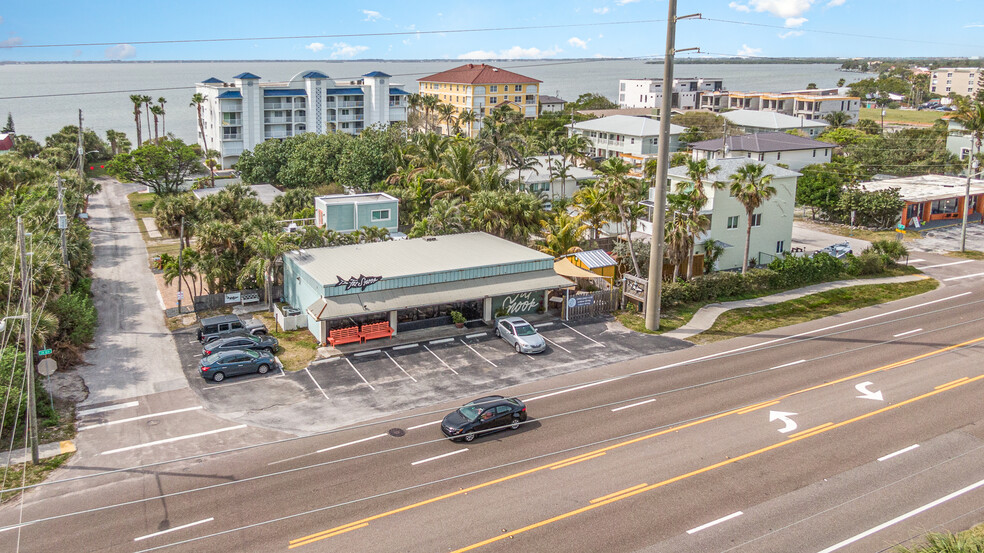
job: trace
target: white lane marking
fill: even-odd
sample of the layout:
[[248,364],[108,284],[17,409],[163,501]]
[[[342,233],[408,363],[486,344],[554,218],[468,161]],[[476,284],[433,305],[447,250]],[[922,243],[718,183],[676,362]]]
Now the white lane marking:
[[470,339],[474,338],[483,337],[487,335],[487,332],[480,332],[482,333],[478,333],[467,335],[464,337]]
[[463,344],[484,360],[493,366],[497,368],[497,365],[488,359],[486,358],[474,348],[473,347],[462,340],[461,341],[462,345]]
[[886,455],[877,459],[877,461],[881,462],[913,450],[918,448],[920,444],[914,444],[912,445],[892,453]]
[[544,339],[546,341],[561,349],[566,352],[571,353],[573,353],[571,351],[565,348],[552,340],[549,339],[544,336],[541,335]]
[[646,400],[640,402],[611,409],[612,412],[616,412],[621,410],[630,408],[654,402],[657,400],[653,398]]
[[184,529],[213,521],[214,520],[213,516],[196,522],[190,523],[154,533],[139,537],[133,539],[135,542],[158,536],[172,532]]
[[925,260],[920,258],[918,259],[913,259],[907,261],[910,263],[914,263],[925,262]]
[[384,437],[389,434],[380,434],[341,444],[318,450],[314,453],[323,453],[329,451],[347,446],[365,442],[375,439]]
[[367,351],[355,353],[352,355],[356,357],[371,355],[374,354],[377,354],[381,352],[381,350],[377,349],[373,350]]
[[344,359],[356,373],[371,390],[375,391],[375,389],[356,368],[352,362],[346,358]]
[[461,449],[433,457],[413,462],[410,464],[413,466],[428,462],[447,457],[458,454],[463,452],[468,451],[468,448]]
[[924,505],[854,536],[827,548],[818,553],[830,553],[851,544],[902,521],[917,515],[957,497],[971,491],[984,486],[984,479]]
[[427,343],[431,344],[438,344],[452,342],[456,339],[453,338],[444,338],[442,339],[432,340]]
[[541,328],[551,326],[555,324],[554,322],[544,322],[546,323],[541,323],[533,326],[536,328]]
[[834,329],[870,320],[893,315],[901,312],[955,299],[971,294],[970,291],[903,308],[833,325],[814,330],[806,331],[793,335],[753,344],[718,353],[709,354],[704,356],[633,373],[635,375],[664,370],[670,368],[699,362],[720,357],[724,357],[732,354],[754,348],[760,348],[768,345]]
[[956,265],[968,263],[972,262],[974,260],[963,260],[954,262],[931,265],[922,267],[921,270]]
[[[280,377],[285,377],[286,375],[285,370],[284,372],[283,366],[284,365],[280,364],[279,369],[281,373]],[[279,360],[278,358],[278,362],[279,364]]]
[[162,412],[148,414],[129,418],[94,424],[81,426],[77,429],[80,431],[101,427],[108,426],[150,418],[203,409],[203,406],[196,406]]
[[208,390],[257,382],[261,381],[268,378],[279,378],[286,375],[277,375],[269,376],[256,374],[249,378],[241,377],[232,382],[228,382],[221,384],[217,384],[213,381],[202,387],[202,390]]
[[961,280],[962,279],[984,276],[984,273],[977,273],[975,274],[971,274],[954,277],[943,279],[945,281]]
[[424,348],[447,368],[452,371],[456,375],[460,374],[429,348],[425,344]]
[[583,389],[614,381],[621,378],[612,378],[609,379],[587,384],[580,386],[563,390],[553,392],[530,398],[524,400],[524,402],[528,402],[558,395]]
[[743,515],[743,511],[739,511],[726,516],[697,527],[689,530],[687,530],[687,534],[691,535],[698,532],[713,526],[727,521],[738,517],[739,516]]
[[603,348],[606,345],[591,338],[577,330],[573,328],[565,323],[561,323],[569,329],[585,338],[594,343],[602,346]]
[[895,338],[922,331],[923,329],[921,328],[920,328],[912,330],[893,335]]
[[408,377],[414,382],[418,381],[411,375],[394,359],[387,352],[383,352],[389,360],[395,365]]
[[310,372],[306,366],[304,370],[315,385],[322,394],[326,400],[330,399],[326,393]]
[[202,356],[202,354],[196,354],[192,357],[199,358],[203,357]]
[[400,350],[414,348],[419,346],[419,344],[417,343],[411,343],[413,344],[408,344],[397,346],[395,346],[391,349],[396,350]]
[[164,439],[136,445],[105,451],[100,455],[107,455],[149,447],[169,443],[230,431],[244,429],[248,425],[243,424],[235,426],[222,428],[204,432]]
[[434,421],[433,421],[417,425],[410,427],[408,427],[408,430],[412,430],[417,429],[428,426],[441,423],[441,420],[436,420]]
[[138,406],[140,401],[131,401],[124,403],[116,404],[95,408],[80,410],[75,414],[80,417],[111,411]]

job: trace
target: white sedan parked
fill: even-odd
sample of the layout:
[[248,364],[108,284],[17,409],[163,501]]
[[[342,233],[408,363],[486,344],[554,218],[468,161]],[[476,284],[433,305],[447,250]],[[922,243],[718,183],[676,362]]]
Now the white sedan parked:
[[495,328],[495,335],[500,337],[508,343],[513,346],[517,353],[540,353],[545,351],[546,343],[544,339],[531,324],[521,317],[505,317],[497,320]]

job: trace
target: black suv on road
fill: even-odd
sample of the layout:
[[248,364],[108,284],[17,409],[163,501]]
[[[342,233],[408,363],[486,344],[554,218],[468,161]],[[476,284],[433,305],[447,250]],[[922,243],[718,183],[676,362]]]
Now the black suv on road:
[[201,343],[206,344],[218,338],[234,335],[265,335],[269,332],[261,320],[251,318],[244,320],[235,315],[222,315],[200,319],[196,337]]
[[518,429],[523,421],[527,420],[526,405],[517,398],[507,398],[496,395],[481,398],[468,403],[445,417],[441,425],[442,432],[453,441],[463,440],[469,443],[479,435],[506,429]]

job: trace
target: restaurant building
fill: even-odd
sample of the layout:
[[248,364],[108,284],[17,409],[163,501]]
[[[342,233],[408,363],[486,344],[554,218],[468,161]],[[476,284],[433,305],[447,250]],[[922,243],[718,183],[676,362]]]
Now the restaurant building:
[[[906,226],[918,228],[928,223],[932,226],[962,219],[967,185],[966,177],[938,175],[920,175],[915,176],[878,180],[861,184],[863,190],[874,191],[896,188],[905,202],[905,206],[900,215],[900,223]],[[968,218],[972,221],[977,220],[984,211],[984,181],[971,179]]]

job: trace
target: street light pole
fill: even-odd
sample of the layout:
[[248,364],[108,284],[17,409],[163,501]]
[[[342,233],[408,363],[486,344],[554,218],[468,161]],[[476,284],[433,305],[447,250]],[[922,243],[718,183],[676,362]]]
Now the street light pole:
[[969,210],[970,192],[971,180],[977,169],[977,161],[974,156],[974,140],[972,137],[970,150],[968,158],[967,176],[965,190],[962,213],[961,233],[960,252],[966,252],[966,238]]
[[179,271],[178,278],[177,303],[178,316],[181,315],[182,291],[182,279],[184,239],[184,215],[181,218],[181,224],[179,234],[179,247],[178,270]]
[[31,272],[28,265],[24,227],[22,218],[18,215],[17,222],[17,228],[21,262],[22,302],[22,307],[24,320],[25,346],[25,377],[28,396],[27,417],[27,440],[31,450],[32,461],[35,466],[39,463],[36,406],[34,382],[34,363],[32,339],[33,330],[32,317],[33,303],[31,293]]

